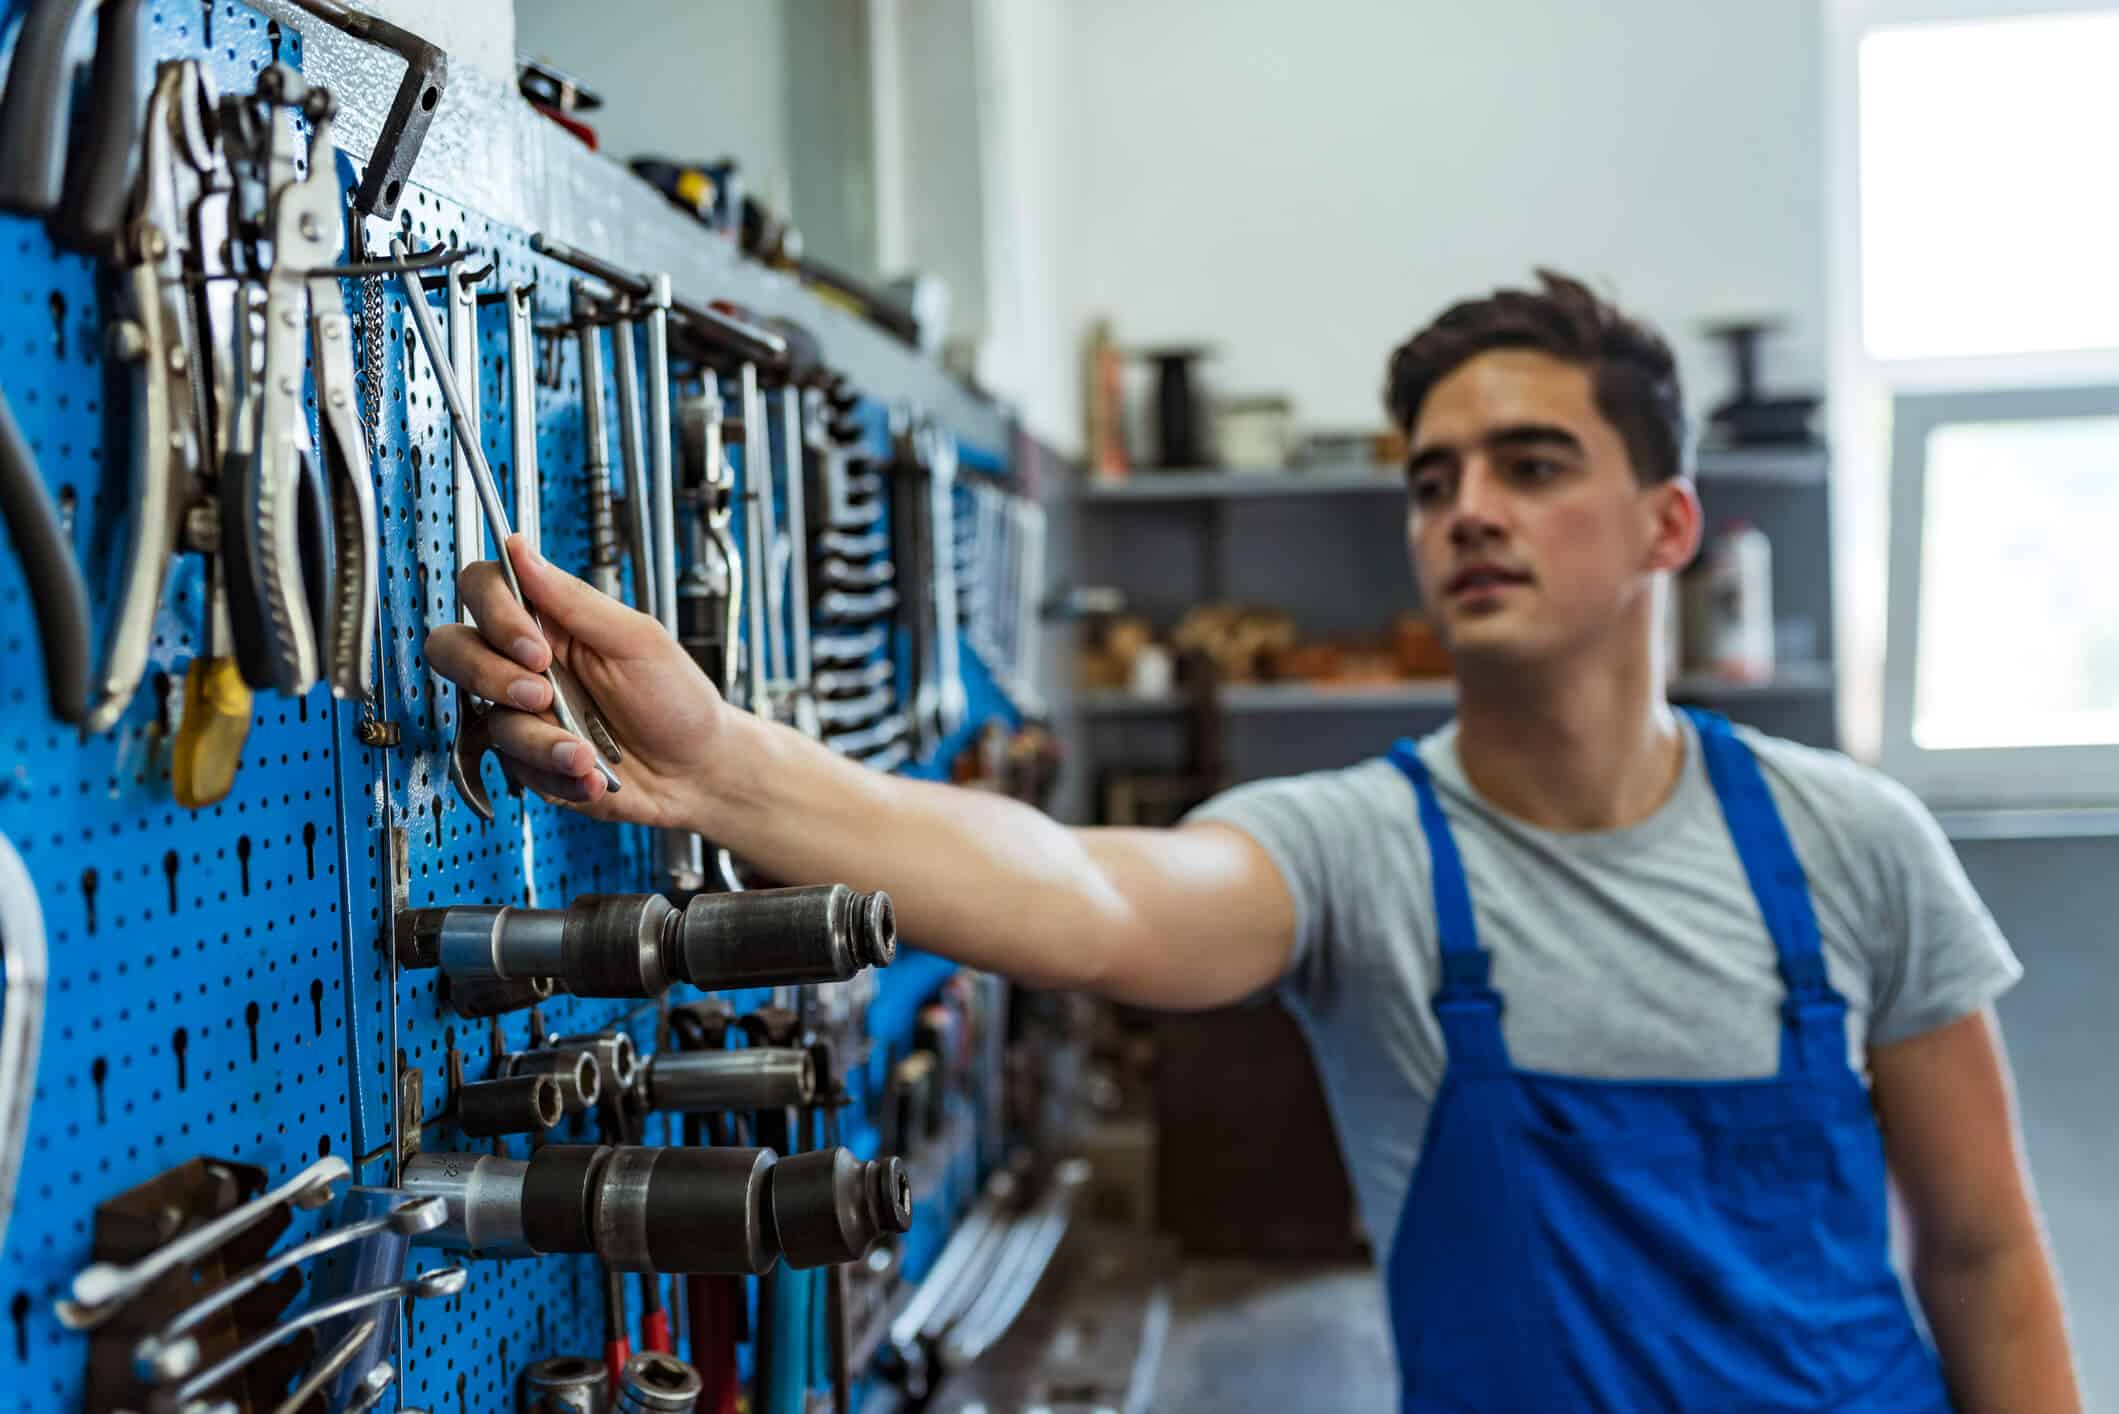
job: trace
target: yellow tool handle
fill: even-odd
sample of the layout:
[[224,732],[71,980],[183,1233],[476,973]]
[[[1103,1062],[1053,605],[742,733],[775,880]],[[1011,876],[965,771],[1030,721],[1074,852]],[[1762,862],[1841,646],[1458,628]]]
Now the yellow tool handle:
[[173,798],[187,809],[197,809],[222,801],[232,788],[252,719],[253,694],[232,657],[195,658],[186,670],[182,719],[175,737],[172,771]]

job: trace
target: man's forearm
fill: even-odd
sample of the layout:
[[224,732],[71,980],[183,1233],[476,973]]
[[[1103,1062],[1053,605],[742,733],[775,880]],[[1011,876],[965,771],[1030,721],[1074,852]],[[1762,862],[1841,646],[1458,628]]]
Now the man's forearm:
[[1107,970],[1113,941],[1123,930],[1125,908],[1078,834],[1028,805],[989,793],[889,776],[847,761],[787,728],[732,712],[726,744],[706,789],[699,831],[774,877],[792,883],[837,882],[890,892],[906,940],[952,958],[1039,985],[1093,988]]
[[2079,1414],[2081,1405],[2051,1262],[2034,1233],[2005,1246],[1971,1256],[1916,1252],[1915,1283],[1945,1369],[1952,1395],[1961,1414],[1997,1414],[2001,1411],[2032,1410]]

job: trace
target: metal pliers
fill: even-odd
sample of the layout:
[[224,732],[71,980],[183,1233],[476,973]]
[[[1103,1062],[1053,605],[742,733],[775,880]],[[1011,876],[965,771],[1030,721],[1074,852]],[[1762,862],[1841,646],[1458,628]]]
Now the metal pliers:
[[[332,267],[345,237],[332,128],[335,105],[326,89],[305,89],[293,71],[276,64],[260,75],[258,100],[267,107],[300,105],[312,124],[305,174],[296,175],[291,132],[276,113],[268,115],[266,165],[271,185],[266,220],[272,251],[267,271],[255,451],[231,462],[224,515],[237,644],[246,679],[298,697],[328,676],[335,696],[366,701],[371,697],[376,590],[375,503],[364,438],[357,419],[349,322]],[[314,341],[321,428],[332,453],[320,473],[302,400],[305,334]],[[315,486],[329,482],[329,531],[320,524]]]
[[149,99],[138,179],[118,255],[119,315],[112,328],[113,351],[130,368],[133,399],[133,440],[124,577],[84,734],[108,730],[124,712],[144,672],[162,587],[188,518],[201,498],[204,455],[203,401],[190,375],[200,365],[200,346],[185,289],[188,197],[214,161],[211,93],[196,61],[164,65]]

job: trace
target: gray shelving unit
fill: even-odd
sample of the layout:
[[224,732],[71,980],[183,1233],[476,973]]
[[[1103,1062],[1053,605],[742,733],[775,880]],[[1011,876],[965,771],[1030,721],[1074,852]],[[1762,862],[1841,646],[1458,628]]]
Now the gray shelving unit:
[[[1403,484],[1395,468],[1336,464],[1266,473],[1209,469],[1139,473],[1117,484],[1075,480],[1056,506],[1075,584],[1117,586],[1134,612],[1165,628],[1199,601],[1229,598],[1283,609],[1309,634],[1370,634],[1419,602],[1404,543]],[[1710,531],[1739,519],[1763,529],[1774,547],[1775,618],[1781,626],[1783,666],[1770,683],[1740,684],[1687,676],[1672,685],[1673,700],[1706,704],[1775,734],[1820,745],[1836,745],[1836,677],[1833,660],[1828,456],[1822,449],[1703,451],[1696,468]],[[1451,683],[1440,681],[1337,687],[1300,683],[1230,684],[1217,696],[1223,748],[1235,779],[1245,780],[1345,765],[1376,753],[1397,736],[1423,734],[1446,721],[1456,701]],[[1095,782],[1110,767],[1176,768],[1186,757],[1188,722],[1184,698],[1080,690],[1073,695],[1076,783],[1067,806],[1087,819],[1094,816]]]

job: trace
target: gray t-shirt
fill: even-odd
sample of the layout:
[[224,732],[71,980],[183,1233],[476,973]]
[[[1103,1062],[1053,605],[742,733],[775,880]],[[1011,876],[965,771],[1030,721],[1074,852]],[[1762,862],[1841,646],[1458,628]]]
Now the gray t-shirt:
[[[1459,766],[1454,723],[1420,741],[1470,882],[1477,928],[1505,1002],[1503,1034],[1518,1067],[1602,1078],[1718,1079],[1769,1076],[1778,1066],[1782,988],[1771,943],[1720,812],[1691,722],[1682,718],[1686,757],[1673,796],[1646,821],[1611,832],[1552,833],[1502,814],[1477,795]],[[1409,781],[1385,759],[1347,768],[1242,786],[1202,805],[1188,820],[1232,825],[1258,841],[1278,867],[1295,902],[1296,950],[1278,989],[1309,1039],[1365,1223],[1379,1257],[1388,1254],[1445,1060],[1442,1034],[1429,1005],[1439,971],[1428,854]],[[1759,760],[1809,881],[1831,983],[1848,1000],[1849,1061],[1865,1073],[1865,1049],[1910,1037],[1977,1011],[2014,984],[2022,970],[1931,816],[1903,787],[1843,756],[1738,728]]]

